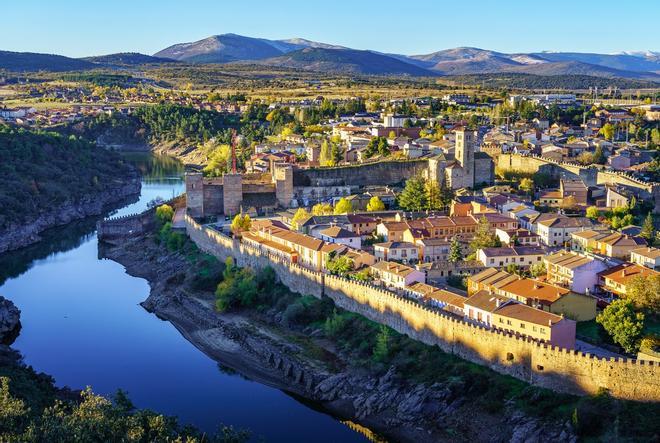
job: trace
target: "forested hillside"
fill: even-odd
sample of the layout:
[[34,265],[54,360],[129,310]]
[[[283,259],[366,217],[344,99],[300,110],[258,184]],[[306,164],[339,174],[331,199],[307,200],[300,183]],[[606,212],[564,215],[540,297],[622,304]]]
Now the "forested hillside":
[[60,205],[66,202],[77,201],[85,196],[106,190],[119,183],[127,176],[133,173],[132,168],[123,161],[117,154],[109,152],[75,136],[66,137],[56,133],[12,128],[5,125],[0,125],[0,194],[0,231],[13,223],[26,221],[44,212],[57,210]]

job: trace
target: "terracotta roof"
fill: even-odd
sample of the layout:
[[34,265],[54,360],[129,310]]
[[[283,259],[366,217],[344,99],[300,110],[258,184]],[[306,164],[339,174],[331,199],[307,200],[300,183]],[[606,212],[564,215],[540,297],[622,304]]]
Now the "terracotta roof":
[[507,303],[512,303],[512,300],[508,298],[494,294],[486,290],[483,290],[476,293],[464,301],[464,306],[469,306],[486,311],[493,312],[500,306]]
[[634,252],[634,253],[643,257],[651,259],[655,259],[660,258],[660,249],[653,247],[643,247],[641,248],[634,249],[630,252]]
[[537,299],[543,304],[551,304],[567,294],[571,293],[571,291],[567,289],[531,279],[526,278],[518,280],[515,280],[504,285],[498,288],[506,294],[510,294],[527,299]]
[[512,281],[519,279],[520,277],[501,271],[496,268],[488,268],[483,271],[468,278],[469,280],[479,284],[487,286],[491,286],[497,289],[503,286]]
[[397,263],[385,261],[380,261],[371,266],[371,267],[380,272],[385,272],[404,277],[415,271],[415,269],[405,265]]
[[631,279],[637,276],[648,277],[654,275],[660,275],[660,273],[649,268],[635,264],[625,263],[600,272],[598,275],[602,277],[624,285]]
[[504,317],[511,318],[543,326],[551,326],[563,320],[563,317],[519,303],[512,303],[500,307],[496,310],[496,314]]
[[359,235],[338,226],[332,226],[319,232],[320,234],[328,237],[335,238],[352,238],[359,237]]

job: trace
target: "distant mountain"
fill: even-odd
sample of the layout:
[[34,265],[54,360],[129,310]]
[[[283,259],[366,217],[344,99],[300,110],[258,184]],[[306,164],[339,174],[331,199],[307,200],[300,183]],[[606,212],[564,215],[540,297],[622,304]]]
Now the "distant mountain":
[[576,61],[563,61],[559,62],[552,62],[537,64],[530,64],[521,66],[509,67],[501,70],[500,72],[516,72],[546,76],[551,75],[584,75],[597,77],[639,79],[645,80],[660,81],[660,75],[653,72],[644,72],[620,70],[604,66]]
[[605,54],[585,53],[563,52],[542,52],[533,54],[552,62],[570,62],[572,61],[591,64],[624,71],[651,72],[655,72],[660,73],[660,56],[651,52],[642,52],[623,54]]
[[63,71],[82,70],[95,68],[97,65],[85,60],[71,58],[59,55],[21,52],[0,51],[0,69],[5,69],[11,71],[21,71],[19,72],[45,70],[59,72]]
[[[195,42],[176,44],[154,54],[153,56],[189,62],[208,63],[222,63],[243,60],[257,60],[282,55],[285,51],[276,47],[267,40],[242,36],[234,34],[224,34],[209,37]],[[293,44],[290,50],[298,49]]]
[[83,58],[83,60],[105,65],[117,65],[124,66],[148,64],[169,63],[177,62],[172,59],[152,56],[139,53],[128,52],[126,53],[119,53],[88,57]]
[[346,49],[331,49],[316,47],[310,47],[289,53],[284,55],[263,60],[256,62],[261,64],[314,71],[372,75],[399,75],[422,76],[432,76],[437,74],[425,69],[389,56],[369,51]]

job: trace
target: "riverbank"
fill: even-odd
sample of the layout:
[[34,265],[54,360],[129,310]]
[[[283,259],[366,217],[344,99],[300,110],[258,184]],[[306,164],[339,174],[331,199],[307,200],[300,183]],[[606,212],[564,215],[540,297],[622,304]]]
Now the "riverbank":
[[37,242],[41,240],[40,234],[45,230],[59,226],[65,225],[73,221],[96,215],[102,214],[112,207],[129,203],[132,196],[136,201],[141,187],[140,174],[133,168],[128,176],[117,179],[115,184],[99,192],[87,195],[78,200],[65,202],[57,208],[43,213],[25,222],[12,224],[0,232],[0,253],[17,249]]
[[449,383],[415,383],[392,368],[378,373],[352,363],[351,357],[317,331],[302,330],[286,327],[276,313],[248,310],[219,314],[214,310],[215,300],[212,292],[192,289],[191,284],[195,279],[193,251],[172,251],[156,244],[153,237],[142,237],[102,248],[102,255],[123,264],[129,274],[147,279],[152,290],[143,306],[163,319],[169,321],[193,344],[215,360],[254,380],[289,392],[311,402],[316,406],[338,417],[356,422],[391,440],[400,441],[489,441],[498,440],[525,441],[531,439],[535,441],[575,440],[570,423],[538,419],[524,413],[511,404],[498,411],[488,411],[476,404],[473,397],[462,395],[461,390],[469,388]]

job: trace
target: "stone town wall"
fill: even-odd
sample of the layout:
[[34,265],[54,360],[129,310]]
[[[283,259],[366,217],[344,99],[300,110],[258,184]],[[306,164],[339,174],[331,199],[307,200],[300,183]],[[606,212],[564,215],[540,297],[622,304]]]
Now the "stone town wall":
[[500,373],[510,375],[529,383],[561,392],[582,394],[595,393],[601,388],[607,388],[615,397],[641,401],[660,401],[660,376],[658,363],[626,359],[602,358],[572,350],[563,349],[516,336],[509,333],[484,328],[437,311],[378,287],[309,270],[239,242],[211,229],[200,226],[191,217],[186,217],[187,229],[192,240],[203,250],[223,259],[232,256],[239,266],[249,266],[259,270],[271,265],[282,282],[293,291],[318,297],[329,296],[340,307],[390,327],[416,340],[431,345],[470,361],[487,366]]
[[293,176],[293,186],[368,186],[398,183],[418,174],[426,174],[428,169],[428,160],[424,159],[414,160],[387,161],[348,166],[302,169],[295,169]]
[[595,167],[586,167],[577,163],[561,162],[533,155],[509,154],[502,154],[497,157],[497,167],[506,170],[516,170],[531,173],[535,173],[539,171],[551,174],[555,177],[563,176],[582,179],[586,185],[593,186],[600,184],[608,184],[617,185],[625,188],[644,200],[653,200],[655,205],[654,212],[660,214],[660,183],[649,183],[641,181],[630,174],[622,171],[610,171],[600,170]]

